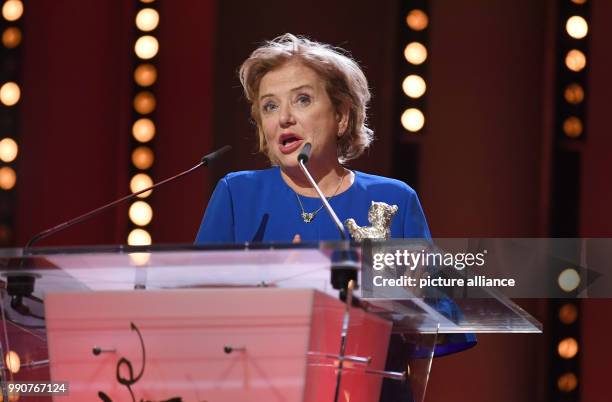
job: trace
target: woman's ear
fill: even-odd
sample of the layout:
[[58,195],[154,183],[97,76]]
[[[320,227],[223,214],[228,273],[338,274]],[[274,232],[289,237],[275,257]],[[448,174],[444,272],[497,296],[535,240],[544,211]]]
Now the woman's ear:
[[337,115],[338,125],[338,134],[337,132],[338,137],[340,137],[345,134],[348,128],[349,116],[349,109],[348,105],[344,104],[342,104],[338,109]]

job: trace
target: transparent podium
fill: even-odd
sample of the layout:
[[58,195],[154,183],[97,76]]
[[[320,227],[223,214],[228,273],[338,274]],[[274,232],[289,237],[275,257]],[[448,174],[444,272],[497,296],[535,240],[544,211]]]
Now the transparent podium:
[[[423,401],[435,351],[451,334],[511,332],[541,333],[541,324],[511,301],[500,295],[447,301],[444,295],[409,295],[379,298],[364,297],[360,265],[355,265],[356,279],[342,292],[332,286],[331,277],[339,272],[338,253],[359,257],[362,249],[341,243],[299,244],[268,244],[215,247],[179,246],[136,247],[50,248],[0,250],[2,340],[2,401],[26,397],[32,401],[294,401]],[[453,304],[461,314],[444,314],[438,307],[441,299]],[[23,388],[25,383],[39,385],[38,390]]]

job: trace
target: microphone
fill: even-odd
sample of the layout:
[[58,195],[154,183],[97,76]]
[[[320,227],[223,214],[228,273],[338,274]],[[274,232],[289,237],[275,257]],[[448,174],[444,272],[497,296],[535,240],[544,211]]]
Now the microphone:
[[298,162],[301,169],[317,193],[322,202],[330,216],[334,222],[341,236],[342,240],[347,240],[344,226],[337,216],[324,195],[306,167],[304,163],[307,163],[309,159],[312,147],[311,143],[306,143],[298,155]]
[[225,145],[219,149],[208,154],[203,157],[202,156],[201,162],[205,167],[209,166],[209,163],[213,162],[216,159],[232,149],[232,147],[228,145]]
[[111,202],[93,210],[45,230],[32,237],[27,243],[24,248],[24,253],[38,241],[44,238],[48,237],[69,227],[86,220],[108,209],[126,201],[133,199],[139,195],[169,182],[173,181],[198,169],[203,166],[208,167],[210,163],[232,149],[228,144],[219,149],[202,157],[199,163],[189,169],[171,177],[165,179],[151,186],[133,193]]
[[309,159],[312,147],[311,143],[306,143],[303,147],[298,156],[298,162],[302,162],[307,163]]
[[[358,275],[359,266],[354,254],[350,250],[342,249],[332,254],[331,281],[332,287],[340,291],[339,295],[341,300],[346,301],[348,295],[350,295],[349,284],[353,281],[354,286],[357,287]],[[343,241],[347,240],[344,226],[311,175],[305,165],[309,159],[312,147],[311,143],[306,143],[298,155],[298,162],[301,169],[317,193],[322,202],[337,228]],[[350,304],[359,305],[358,298],[353,298],[352,301],[348,298]]]

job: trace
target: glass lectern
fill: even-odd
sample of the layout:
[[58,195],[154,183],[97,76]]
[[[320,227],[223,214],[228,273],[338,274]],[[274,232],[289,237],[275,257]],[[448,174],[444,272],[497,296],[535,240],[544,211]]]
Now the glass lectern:
[[[2,388],[4,400],[16,400],[16,393],[35,401],[279,401],[376,401],[389,389],[402,390],[401,400],[421,402],[424,397],[435,347],[450,333],[541,332],[541,324],[511,301],[499,295],[455,302],[462,313],[453,319],[436,310],[437,297],[363,298],[358,264],[356,286],[341,298],[329,281],[334,269],[332,256],[337,251],[347,252],[346,245],[331,243],[293,245],[277,244],[212,247],[183,246],[63,248],[5,249],[0,257],[1,305]],[[390,339],[395,337],[411,348],[410,356],[400,368],[388,368]],[[359,257],[359,247],[347,250]],[[27,390],[22,385],[34,384]]]

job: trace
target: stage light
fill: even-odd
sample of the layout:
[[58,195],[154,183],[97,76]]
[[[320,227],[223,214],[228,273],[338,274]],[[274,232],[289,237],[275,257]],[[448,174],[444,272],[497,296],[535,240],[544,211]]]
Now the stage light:
[[581,121],[578,117],[570,116],[564,121],[563,126],[563,130],[566,136],[570,138],[577,138],[582,134],[583,130],[583,126]]
[[4,190],[8,190],[12,189],[15,185],[17,179],[15,171],[10,167],[5,166],[5,167],[0,168],[0,189]]
[[574,3],[580,5],[585,4],[587,0],[570,0]]
[[8,244],[10,241],[12,237],[12,231],[10,227],[8,225],[4,224],[0,224],[0,244]]
[[557,383],[558,389],[563,392],[570,392],[576,389],[578,384],[578,380],[575,374],[571,372],[568,372],[563,374],[558,378]]
[[[149,187],[153,185],[153,181],[149,175],[142,173],[138,173],[131,178],[130,185],[130,189],[133,194],[139,191]],[[149,196],[152,192],[151,190],[141,194],[137,196],[140,198],[145,198]]]
[[560,341],[557,348],[559,356],[565,359],[570,359],[576,356],[579,348],[578,343],[575,339],[571,337],[567,337]]
[[584,91],[581,85],[574,83],[570,83],[566,88],[564,92],[564,97],[567,102],[571,104],[577,104],[581,103],[584,99]]
[[8,163],[13,161],[17,157],[18,151],[18,145],[13,139],[9,138],[5,138],[0,141],[0,160]]
[[7,106],[13,106],[19,101],[20,97],[20,88],[16,83],[12,82],[8,82],[0,87],[0,102]]
[[572,324],[577,320],[578,315],[578,311],[577,306],[571,303],[567,303],[562,306],[559,311],[559,319],[562,323],[567,325]]
[[153,0],[139,0],[143,3],[148,3],[146,4],[152,3],[155,1]]
[[586,57],[582,51],[575,49],[571,49],[567,54],[565,58],[565,63],[568,69],[575,72],[578,72],[585,68],[586,64]]
[[136,42],[134,48],[136,54],[139,58],[147,60],[152,58],[156,56],[159,49],[159,45],[157,40],[154,36],[146,35],[139,38]]
[[147,91],[140,91],[135,97],[133,103],[134,109],[140,114],[148,114],[154,111],[156,106],[156,100],[154,96],[151,92]]
[[416,75],[408,75],[404,80],[402,84],[402,89],[406,95],[412,98],[419,98],[425,93],[426,89],[426,84],[424,80],[420,76]]
[[129,211],[129,216],[131,221],[135,224],[139,226],[143,226],[147,225],[151,222],[153,215],[153,211],[150,205],[144,201],[136,201],[130,206]]
[[567,20],[566,25],[566,30],[569,35],[573,38],[578,39],[582,39],[587,35],[588,31],[588,25],[586,21],[583,17],[577,16],[572,16]]
[[152,120],[145,118],[141,118],[136,121],[133,125],[132,130],[133,137],[138,141],[143,143],[152,140],[155,135],[155,126]]
[[129,234],[127,239],[128,245],[141,246],[147,245],[151,245],[152,241],[150,234],[146,230],[137,228],[139,229],[133,229]]
[[145,170],[151,167],[154,161],[154,157],[153,152],[149,147],[143,146],[138,146],[132,153],[132,162],[134,166],[141,170]]
[[16,0],[9,0],[4,3],[2,10],[2,14],[4,18],[8,21],[15,21],[19,19],[23,14],[24,10],[22,1]]
[[408,26],[412,29],[416,31],[420,31],[425,29],[428,25],[428,18],[427,14],[423,11],[419,9],[415,9],[410,11],[406,18],[406,22]]
[[420,130],[424,126],[425,120],[423,113],[419,109],[413,108],[409,108],[402,113],[401,119],[401,123],[403,127],[407,130],[411,132],[416,132]]
[[136,20],[136,26],[142,31],[148,32],[154,30],[158,26],[159,20],[159,15],[157,11],[151,8],[144,8],[137,13]]
[[558,284],[560,288],[566,292],[571,292],[578,288],[580,284],[580,277],[578,273],[575,269],[571,268],[567,268],[560,273],[558,277]]
[[8,368],[11,373],[15,374],[19,372],[21,364],[20,358],[19,356],[15,351],[9,350],[6,354],[5,356],[6,368]]
[[142,267],[147,265],[150,261],[151,257],[151,253],[148,253],[145,252],[141,253],[129,253],[130,264],[133,266]]
[[16,27],[9,27],[4,30],[2,36],[2,41],[3,45],[7,48],[14,48],[18,46],[21,42],[22,38],[21,31]]
[[422,64],[426,60],[427,56],[427,50],[424,45],[418,42],[411,42],[405,47],[404,51],[404,55],[407,61],[413,64],[418,65]]
[[141,64],[135,69],[134,74],[134,79],[137,84],[143,87],[149,86],[155,83],[157,76],[157,71],[154,65],[148,64]]

